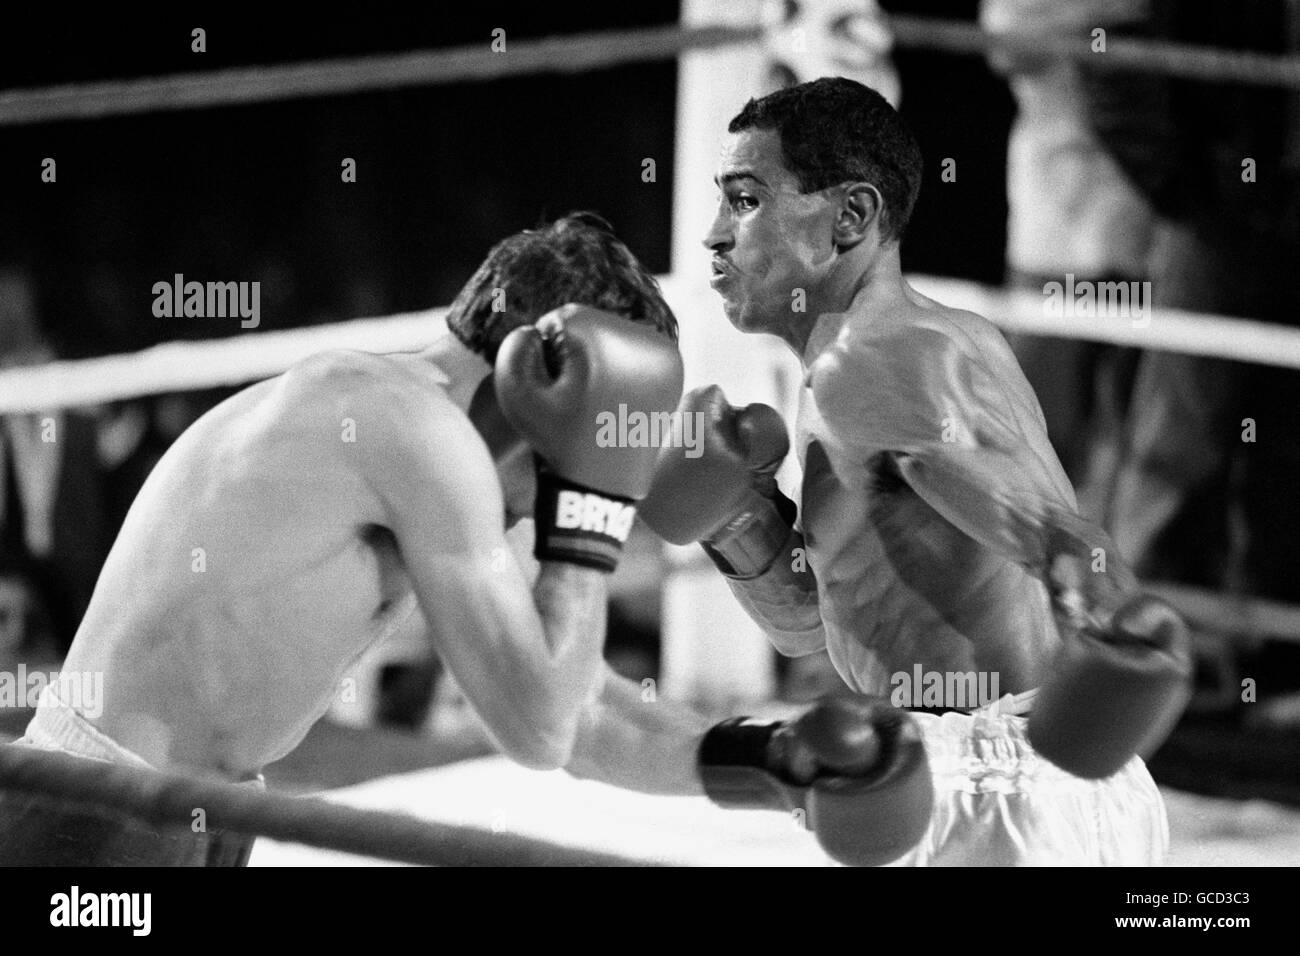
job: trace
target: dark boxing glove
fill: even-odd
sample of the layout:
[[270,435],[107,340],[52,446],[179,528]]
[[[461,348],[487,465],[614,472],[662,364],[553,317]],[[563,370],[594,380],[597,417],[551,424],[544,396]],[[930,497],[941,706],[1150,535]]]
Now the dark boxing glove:
[[707,795],[721,806],[733,808],[762,808],[788,812],[803,808],[808,825],[826,852],[840,863],[858,866],[880,865],[901,857],[919,841],[929,826],[933,801],[933,783],[919,728],[910,716],[881,699],[844,695],[822,699],[802,715],[789,721],[763,722],[738,717],[716,725],[705,735],[699,750],[698,770]]
[[1189,634],[1179,615],[1166,603],[1137,593],[1137,582],[1106,532],[1072,512],[1055,508],[1024,524],[1040,550],[1031,569],[1040,575],[1050,595],[1063,643],[1037,696],[1028,723],[1028,740],[1039,754],[1073,775],[1091,779],[1106,778],[1121,769],[1134,755],[1149,756],[1165,740],[1192,695],[1193,653]]
[[544,316],[534,325],[513,330],[502,342],[494,369],[494,388],[503,415],[529,443],[538,457],[535,555],[541,560],[560,560],[612,572],[635,515],[635,503],[649,491],[657,449],[648,445],[623,447],[599,441],[601,415],[668,414],[674,409],[682,392],[682,366],[675,343],[654,329],[587,306],[567,305]]
[[1050,675],[1035,698],[1027,729],[1030,743],[1038,753],[1075,776],[1097,779],[1116,773],[1134,754],[1147,757],[1156,750],[1172,730],[1191,696],[1194,658],[1188,629],[1173,608],[1155,598],[1140,595],[1127,601],[1104,622],[1080,627],[1063,635],[1064,642]]
[[688,456],[689,449],[664,447],[657,458],[652,487],[639,512],[647,525],[664,539],[674,544],[703,543],[706,551],[724,573],[744,579],[761,574],[779,554],[793,527],[796,506],[777,487],[774,476],[789,450],[789,437],[780,414],[765,404],[753,404],[739,410],[730,406],[718,385],[688,391],[678,409],[683,416],[702,414],[703,444],[697,457]]

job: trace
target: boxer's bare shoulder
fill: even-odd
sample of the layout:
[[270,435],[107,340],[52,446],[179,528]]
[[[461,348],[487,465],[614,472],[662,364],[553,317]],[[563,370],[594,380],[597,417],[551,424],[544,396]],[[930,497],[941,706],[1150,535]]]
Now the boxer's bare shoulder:
[[406,486],[414,492],[433,466],[480,473],[492,466],[486,446],[464,412],[451,401],[445,390],[446,379],[433,364],[414,355],[376,355],[362,352],[335,350],[316,354],[290,368],[266,396],[265,407],[250,409],[249,425],[264,424],[261,438],[272,445],[289,438],[296,459],[318,460],[332,470],[365,484],[378,511],[370,517],[382,521],[386,498]]
[[387,440],[418,439],[417,426],[435,424],[453,428],[469,422],[447,397],[445,377],[430,363],[414,355],[379,355],[355,351],[333,350],[315,354],[291,367],[277,382],[276,412],[302,424],[348,419],[360,426],[359,414]]
[[432,371],[432,366],[412,354],[385,355],[349,350],[335,349],[316,353],[294,364],[278,380],[289,395],[333,396],[340,400],[379,398],[384,395],[397,398],[438,391],[438,377],[433,374],[419,375],[415,369],[422,366]]
[[822,419],[834,437],[831,444],[846,443],[868,453],[875,450],[898,450],[920,441],[937,439],[948,406],[949,378],[954,367],[964,361],[960,330],[943,319],[916,313],[912,316],[891,315],[881,322],[851,318],[832,345],[819,356],[809,369],[808,382]]
[[1019,377],[1019,367],[999,327],[989,319],[975,312],[948,306],[918,294],[919,302],[908,313],[907,320],[913,327],[925,329],[950,341],[952,347],[961,349],[967,358],[978,362],[991,372],[1001,375],[1012,367]]
[[[416,357],[330,352],[298,364],[285,374],[242,391],[207,413],[173,444],[139,493],[107,561],[69,659],[84,669],[104,671],[115,693],[100,722],[101,730],[153,763],[245,769],[256,767],[291,748],[323,710],[339,669],[414,607],[409,555],[403,545],[403,514],[420,517],[417,538],[432,545],[454,530],[454,516],[479,504],[501,522],[490,457],[473,427],[445,393],[440,370]],[[140,728],[172,728],[164,741]],[[252,701],[276,701],[274,708],[244,706]]]

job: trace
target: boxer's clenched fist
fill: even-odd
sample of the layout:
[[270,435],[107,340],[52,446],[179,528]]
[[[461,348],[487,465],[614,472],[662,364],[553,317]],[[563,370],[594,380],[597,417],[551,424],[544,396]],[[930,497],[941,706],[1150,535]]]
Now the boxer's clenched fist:
[[904,855],[925,833],[930,821],[934,787],[919,729],[910,716],[880,699],[851,695],[825,698],[793,720],[766,723],[738,717],[717,725],[704,736],[699,753],[699,773],[707,794],[721,806],[792,811],[802,809],[820,844],[833,859],[848,865],[881,865]]
[[1108,625],[1102,628],[1086,627],[1063,635],[1063,645],[1035,702],[1028,729],[1030,742],[1039,753],[1068,772],[1084,778],[1104,778],[1118,771],[1135,754],[1146,758],[1164,742],[1191,697],[1194,657],[1187,628],[1172,606],[1142,594],[1129,599],[1110,616]]
[[494,370],[494,385],[503,414],[558,475],[596,490],[635,500],[646,496],[658,449],[645,445],[602,445],[597,442],[599,414],[618,413],[622,404],[628,413],[668,414],[676,407],[682,391],[681,359],[674,342],[654,329],[600,310],[569,304],[542,317],[535,325],[514,330],[501,344]]
[[612,444],[599,441],[601,415],[668,415],[677,404],[682,388],[682,364],[674,342],[653,329],[591,307],[567,305],[542,317],[535,325],[518,328],[503,340],[494,369],[494,387],[502,413],[538,456],[538,490],[534,516],[537,530],[535,552],[540,560],[561,560],[612,572],[635,515],[634,503],[649,490],[657,449],[647,444]]
[[1040,573],[1049,592],[1063,643],[1035,700],[1029,723],[1029,738],[1036,751],[1072,775],[1093,779],[1111,776],[1135,755],[1148,757],[1166,738],[1190,698],[1193,663],[1191,643],[1186,627],[1172,607],[1153,598],[1137,594],[1137,581],[1104,531],[1074,514],[1053,508],[1037,520],[1022,518],[1028,531],[1041,543]]
[[763,403],[733,409],[717,385],[691,390],[683,398],[678,412],[683,416],[702,415],[703,443],[698,455],[691,457],[682,448],[664,447],[656,462],[653,485],[639,512],[647,525],[664,539],[677,545],[701,541],[724,572],[737,577],[751,577],[763,572],[786,542],[794,521],[794,505],[776,486],[774,475],[791,447],[785,425],[779,413]]

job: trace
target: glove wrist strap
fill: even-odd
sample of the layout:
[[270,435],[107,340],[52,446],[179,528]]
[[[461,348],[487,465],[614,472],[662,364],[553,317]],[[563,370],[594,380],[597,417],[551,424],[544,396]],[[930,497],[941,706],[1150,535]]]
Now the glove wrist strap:
[[773,498],[751,493],[743,510],[720,530],[702,543],[704,550],[723,574],[736,580],[746,580],[759,577],[766,573],[781,555],[790,535],[796,515],[796,505],[777,489]]
[[726,808],[791,810],[798,804],[792,788],[783,783],[770,769],[769,755],[774,737],[782,724],[756,721],[750,718],[736,717],[711,727],[702,740],[698,752],[698,772],[706,794],[715,803]]
[[537,465],[537,491],[534,511],[535,531],[534,555],[538,560],[571,563],[609,573],[615,570],[625,541],[630,533],[635,515],[634,500],[592,489],[557,475],[539,459]]

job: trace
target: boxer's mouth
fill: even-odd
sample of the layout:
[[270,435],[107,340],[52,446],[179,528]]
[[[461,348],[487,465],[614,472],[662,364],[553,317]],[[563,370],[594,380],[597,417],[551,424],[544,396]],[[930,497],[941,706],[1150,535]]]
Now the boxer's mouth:
[[710,287],[716,289],[734,277],[734,272],[730,264],[718,258],[714,258],[711,263],[711,268]]

